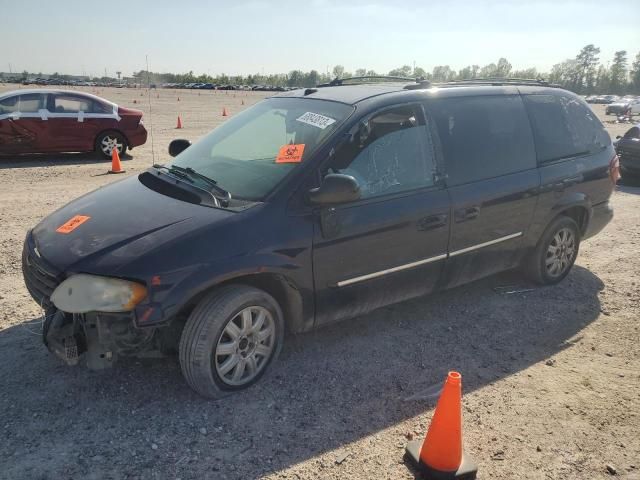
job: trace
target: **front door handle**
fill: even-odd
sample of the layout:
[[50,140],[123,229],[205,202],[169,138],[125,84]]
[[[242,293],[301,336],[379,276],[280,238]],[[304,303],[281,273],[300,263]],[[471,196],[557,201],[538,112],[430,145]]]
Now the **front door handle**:
[[425,217],[421,219],[417,222],[417,227],[419,231],[431,230],[432,229],[444,226],[447,224],[448,218],[447,214],[441,213],[443,214],[437,214]]
[[455,221],[458,223],[474,219],[478,217],[480,212],[480,206],[470,206],[472,207],[467,207],[455,210]]

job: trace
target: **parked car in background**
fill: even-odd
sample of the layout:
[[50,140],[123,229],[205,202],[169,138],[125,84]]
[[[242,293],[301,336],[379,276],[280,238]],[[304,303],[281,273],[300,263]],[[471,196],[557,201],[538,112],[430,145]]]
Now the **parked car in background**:
[[0,154],[13,154],[96,151],[107,158],[111,157],[114,147],[121,154],[146,142],[147,132],[142,122],[142,111],[122,107],[105,99],[83,92],[64,90],[41,89],[31,90],[24,89],[0,94]]
[[597,96],[595,95],[590,95],[586,97],[585,100],[588,103],[595,103],[597,98]]
[[607,105],[605,112],[606,115],[614,114],[615,115],[621,115],[625,114],[636,115],[640,114],[640,99],[625,97]]
[[620,160],[620,165],[621,173],[623,178],[635,177],[636,178],[640,177],[640,123],[631,128],[622,136],[618,136],[617,140],[614,144]]
[[42,336],[49,349],[72,365],[84,358],[90,368],[107,368],[124,355],[154,355],[177,351],[186,382],[202,395],[216,398],[247,387],[261,378],[282,347],[285,330],[300,332],[365,314],[377,308],[519,267],[534,281],[547,286],[560,282],[572,269],[581,241],[597,234],[614,216],[609,201],[618,173],[617,158],[607,131],[582,98],[539,81],[461,82],[431,88],[427,82],[404,82],[368,85],[339,80],[328,86],[290,91],[261,102],[235,116],[193,145],[186,140],[174,140],[169,147],[175,159],[79,198],[46,217],[26,235],[22,264],[26,286],[36,302],[47,310]]
[[618,97],[614,95],[599,95],[590,103],[601,104],[609,104],[614,102]]

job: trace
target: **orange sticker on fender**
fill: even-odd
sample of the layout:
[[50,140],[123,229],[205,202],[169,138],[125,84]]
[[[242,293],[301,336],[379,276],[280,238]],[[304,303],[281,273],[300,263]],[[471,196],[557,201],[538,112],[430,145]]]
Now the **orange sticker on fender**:
[[305,144],[290,144],[284,146],[280,148],[278,155],[276,158],[275,163],[301,163],[305,145]]
[[56,229],[56,232],[64,234],[70,233],[78,227],[87,221],[91,218],[90,216],[76,215],[62,225]]

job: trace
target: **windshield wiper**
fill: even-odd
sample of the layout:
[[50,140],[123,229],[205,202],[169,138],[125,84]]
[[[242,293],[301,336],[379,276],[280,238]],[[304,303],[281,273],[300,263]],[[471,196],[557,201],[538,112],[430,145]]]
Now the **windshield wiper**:
[[213,188],[222,198],[224,200],[228,202],[231,198],[231,194],[227,191],[218,185],[217,181],[198,172],[190,167],[183,167],[175,165],[167,166],[160,164],[154,164],[153,167],[159,169],[164,169],[173,174],[182,178],[185,178],[193,183],[193,178],[197,178],[203,181]]

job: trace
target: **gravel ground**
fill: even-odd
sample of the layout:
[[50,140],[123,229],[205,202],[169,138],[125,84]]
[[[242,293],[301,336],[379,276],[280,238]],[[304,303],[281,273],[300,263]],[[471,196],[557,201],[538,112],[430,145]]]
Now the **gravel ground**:
[[[25,231],[50,212],[76,197],[116,179],[105,174],[109,164],[87,154],[0,159],[0,248],[0,439],[0,479],[167,478],[411,479],[417,476],[403,462],[403,450],[409,438],[422,436],[432,416],[436,391],[450,368],[463,372],[465,448],[479,463],[479,478],[599,479],[611,477],[608,466],[621,478],[640,479],[640,335],[638,321],[640,313],[640,187],[621,184],[612,199],[616,217],[603,233],[584,243],[574,271],[558,287],[534,288],[515,273],[503,274],[440,294],[380,309],[371,315],[289,339],[271,375],[248,390],[214,403],[198,397],[183,382],[177,359],[123,361],[112,370],[98,373],[65,366],[47,353],[40,340],[40,312],[25,290],[20,270],[20,253]],[[223,106],[233,114],[265,96],[257,93],[162,91],[151,96],[153,115],[144,117],[148,129],[153,119],[156,160],[164,161],[169,140],[178,137],[196,139],[220,122]],[[100,89],[99,94],[123,105],[149,110],[147,97],[135,90]],[[124,159],[127,174],[134,175],[153,163],[151,141]],[[533,290],[514,294],[498,293],[494,287],[514,285]],[[623,125],[607,124],[613,137],[626,129]],[[173,129],[180,113],[185,130]],[[594,107],[602,117],[603,107]]]

